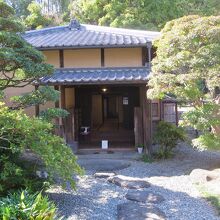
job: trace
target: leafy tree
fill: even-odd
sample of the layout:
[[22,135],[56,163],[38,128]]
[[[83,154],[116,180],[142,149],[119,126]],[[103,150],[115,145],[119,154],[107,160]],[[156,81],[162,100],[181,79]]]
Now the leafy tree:
[[6,0],[7,3],[15,10],[16,16],[21,17],[26,17],[28,14],[29,13],[27,9],[28,5],[33,1],[31,0]]
[[133,0],[135,1],[125,0],[120,1],[114,0],[96,0],[92,1],[88,0],[78,0],[73,2],[70,6],[72,16],[76,17],[82,22],[94,24],[118,27],[133,28],[153,30],[160,30],[164,26],[166,22],[184,16],[184,15],[195,14],[207,15],[218,14],[220,10],[218,0],[163,0],[165,1],[157,0]]
[[27,8],[30,13],[31,14],[26,17],[25,22],[26,26],[30,28],[31,29],[37,29],[50,25],[52,22],[52,20],[44,15],[43,16],[42,10],[42,6],[39,4],[35,2],[33,2],[27,6],[29,7]]
[[41,77],[46,75],[50,75],[53,71],[53,66],[44,63],[44,57],[41,52],[37,51],[20,36],[17,32],[23,32],[24,28],[15,18],[13,9],[4,3],[0,1],[0,42],[1,46],[0,51],[0,90],[3,90],[8,87],[22,87],[29,84],[35,80],[37,80]]
[[[59,110],[51,110],[44,112],[40,118],[29,117],[21,110],[13,110],[1,102],[0,107],[0,194],[7,193],[8,190],[15,189],[19,187],[33,186],[37,180],[35,172],[38,167],[37,164],[26,167],[22,162],[21,156],[28,150],[37,155],[42,162],[48,173],[52,182],[56,178],[60,178],[65,183],[67,180],[74,188],[75,184],[72,174],[77,173],[81,174],[82,171],[76,162],[76,158],[69,147],[65,145],[64,140],[57,136],[53,135],[54,126],[49,121],[54,117],[60,116],[66,113]],[[6,4],[0,1],[0,77],[0,91],[10,87],[21,87],[39,80],[40,77],[51,74],[53,70],[52,66],[45,63],[43,55],[23,40],[19,32],[23,30],[22,26],[14,19],[14,10]],[[55,101],[60,94],[48,87],[43,87],[38,90],[24,96],[14,98],[15,105],[14,109],[20,109],[37,104],[43,104],[49,100]]]
[[[220,101],[219,103],[220,97],[217,93],[220,83],[220,37],[220,16],[201,17],[199,16],[189,16],[168,22],[162,31],[161,37],[154,43],[157,48],[157,56],[153,61],[153,65],[152,72],[149,83],[150,88],[147,94],[152,98],[162,98],[167,93],[174,95],[180,101],[190,105],[194,108],[184,115],[185,123],[183,124],[192,126],[202,132],[202,135],[197,139],[193,141],[194,145],[204,147],[209,147],[220,146]],[[214,141],[216,145],[212,145]]]
[[73,178],[74,171],[76,173],[82,173],[80,168],[76,162],[76,158],[69,147],[65,145],[64,140],[58,136],[52,135],[53,125],[41,119],[28,117],[22,111],[14,110],[10,110],[2,103],[0,103],[0,155],[0,169],[1,173],[0,194],[11,189],[21,187],[25,187],[28,182],[34,183],[30,180],[36,181],[34,174],[39,167],[37,163],[32,165],[31,173],[25,169],[25,164],[22,163],[21,156],[27,149],[39,156],[51,178],[52,182],[54,177],[59,178],[64,182],[68,181],[74,189],[75,185]]

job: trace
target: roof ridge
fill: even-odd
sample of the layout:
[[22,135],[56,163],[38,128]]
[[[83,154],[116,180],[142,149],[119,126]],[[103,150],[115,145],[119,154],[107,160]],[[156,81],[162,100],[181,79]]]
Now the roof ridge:
[[31,30],[27,31],[26,30],[24,34],[26,35],[30,35],[36,33],[49,32],[54,31],[61,30],[65,29],[69,27],[68,25],[64,25],[62,26],[47,27],[44,27],[46,28]]
[[42,28],[42,29],[33,30],[25,31],[24,35],[29,36],[33,34],[37,34],[50,32],[62,30],[77,31],[84,30],[102,33],[108,33],[125,36],[145,37],[146,37],[146,33],[148,35],[150,34],[155,35],[155,34],[159,36],[161,32],[143,30],[131,29],[124,28],[120,28],[104,26],[95,25],[85,24],[81,24],[79,29],[71,29],[69,25],[58,26]]
[[160,33],[161,32],[153,31],[144,30],[136,29],[130,29],[124,28],[112,27],[106,26],[94,25],[86,24],[82,24],[80,25],[86,28],[86,30],[99,32],[103,32],[115,34],[131,36],[146,37],[146,34],[148,34],[152,33],[152,35],[158,34],[159,37]]

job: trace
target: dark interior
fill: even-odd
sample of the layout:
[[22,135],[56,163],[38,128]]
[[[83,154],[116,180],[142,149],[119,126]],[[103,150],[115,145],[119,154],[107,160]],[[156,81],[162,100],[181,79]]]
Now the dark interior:
[[[109,140],[109,147],[129,147],[134,146],[134,107],[139,106],[139,88],[135,86],[105,86],[96,86],[76,87],[75,94],[76,100],[77,118],[77,130],[79,130],[78,134],[77,134],[80,145],[80,147],[100,147],[101,143],[101,140]],[[80,131],[82,127],[89,127],[89,132],[87,135],[83,135]]]

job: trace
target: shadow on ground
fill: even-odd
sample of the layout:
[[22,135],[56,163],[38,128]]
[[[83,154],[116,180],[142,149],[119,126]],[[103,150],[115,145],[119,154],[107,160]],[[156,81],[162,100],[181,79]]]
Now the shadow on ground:
[[[117,219],[117,205],[124,203],[129,201],[124,198],[114,196],[109,196],[107,197],[104,195],[113,193],[117,195],[117,190],[111,189],[102,188],[94,192],[95,185],[90,185],[90,188],[85,189],[77,194],[73,194],[65,192],[59,193],[49,193],[49,197],[58,205],[58,209],[61,215],[65,217],[64,219],[72,219],[95,220],[111,219],[112,220]],[[163,195],[165,200],[163,203],[154,205],[154,206],[158,207],[161,211],[165,213],[167,219],[173,219],[171,220],[180,219],[186,220],[203,219],[215,220],[219,219],[212,208],[208,206],[206,202],[202,199],[190,197],[187,193],[177,192],[160,187],[156,186],[151,186],[153,187],[147,191],[153,191]],[[126,192],[118,192],[124,197]]]

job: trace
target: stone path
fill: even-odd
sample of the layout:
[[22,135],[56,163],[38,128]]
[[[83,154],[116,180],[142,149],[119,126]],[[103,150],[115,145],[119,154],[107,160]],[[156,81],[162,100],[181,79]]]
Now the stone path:
[[[214,208],[202,197],[194,183],[192,182],[189,174],[195,169],[212,169],[220,167],[220,153],[207,151],[201,152],[183,145],[176,148],[174,158],[167,160],[162,160],[151,163],[145,163],[137,159],[138,155],[130,156],[124,153],[123,154],[89,155],[78,155],[80,164],[85,168],[86,174],[82,177],[76,177],[77,190],[67,191],[58,186],[52,187],[48,192],[49,197],[56,203],[59,213],[67,220],[114,220],[121,219],[128,220],[130,216],[136,215],[135,220],[146,219],[189,220],[220,220],[220,218]],[[120,177],[124,180],[141,180],[147,182],[150,186],[146,188],[136,188],[132,189],[109,182],[107,178],[112,178],[115,176]],[[93,175],[97,172],[101,172],[101,174]],[[142,213],[138,217],[137,213]],[[214,179],[208,182],[216,181]],[[138,209],[138,212],[133,211]]]
[[133,219],[142,220],[162,220],[166,219],[166,217],[164,213],[157,207],[152,204],[160,203],[164,201],[164,199],[161,195],[146,191],[137,191],[140,190],[141,189],[150,187],[150,185],[147,181],[140,178],[136,178],[128,177],[121,175],[117,175],[114,173],[100,173],[96,172],[94,175],[97,179],[97,177],[102,178],[106,178],[109,182],[121,187],[131,189],[135,189],[136,191],[132,191],[127,193],[124,197],[128,200],[132,201],[134,202],[128,202],[121,204],[120,203],[117,207],[117,219],[120,220],[135,220]]

